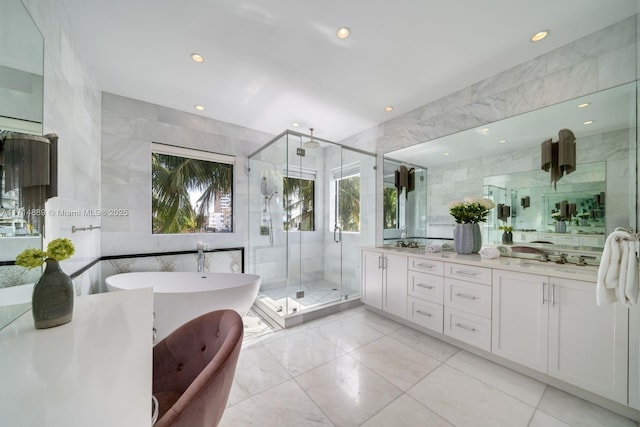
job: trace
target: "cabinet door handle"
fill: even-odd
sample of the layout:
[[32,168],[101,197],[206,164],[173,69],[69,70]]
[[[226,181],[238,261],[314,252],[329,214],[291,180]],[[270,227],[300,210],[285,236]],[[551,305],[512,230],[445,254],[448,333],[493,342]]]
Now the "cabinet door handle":
[[550,292],[551,294],[551,301],[552,307],[555,306],[555,285],[553,284],[551,284]]
[[416,310],[416,313],[422,315],[429,317],[430,317],[434,316],[430,313],[427,313],[420,310]]
[[378,267],[380,269],[382,269],[382,258],[383,258],[381,254],[378,259],[379,260]]
[[419,287],[427,289],[433,289],[436,287],[429,285],[427,285],[419,283],[415,285],[418,287]]
[[480,274],[480,272],[465,270],[458,270],[453,272],[456,274],[464,275],[466,276],[470,276],[474,277]]
[[476,329],[459,323],[456,323],[455,326],[461,328],[475,333],[476,331]]
[[542,282],[541,285],[541,305],[544,305],[546,301],[544,297],[545,286],[547,285],[546,282]]
[[435,267],[434,265],[427,264],[423,263],[419,263],[414,265],[417,267],[427,268],[431,269]]
[[455,297],[456,296],[463,298],[472,300],[476,300],[479,299],[479,298],[473,295],[466,294],[462,293],[455,293]]

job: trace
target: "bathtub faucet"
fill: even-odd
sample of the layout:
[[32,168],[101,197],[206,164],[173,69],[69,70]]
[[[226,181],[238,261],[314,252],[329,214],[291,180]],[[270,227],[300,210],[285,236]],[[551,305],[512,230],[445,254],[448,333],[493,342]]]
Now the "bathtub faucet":
[[202,242],[198,242],[197,247],[197,271],[200,272],[204,272],[204,267],[205,255],[204,251],[208,248],[208,244]]

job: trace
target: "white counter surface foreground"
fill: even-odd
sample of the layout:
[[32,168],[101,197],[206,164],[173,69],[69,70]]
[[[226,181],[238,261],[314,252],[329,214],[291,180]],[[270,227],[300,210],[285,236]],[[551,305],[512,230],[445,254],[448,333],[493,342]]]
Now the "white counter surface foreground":
[[31,312],[27,312],[0,332],[0,425],[14,427],[30,426],[39,427],[85,427],[89,426],[120,427],[148,426],[151,422],[152,348],[152,305],[153,297],[151,289],[136,290],[85,296],[76,298],[72,322],[55,328],[39,330],[34,328]]

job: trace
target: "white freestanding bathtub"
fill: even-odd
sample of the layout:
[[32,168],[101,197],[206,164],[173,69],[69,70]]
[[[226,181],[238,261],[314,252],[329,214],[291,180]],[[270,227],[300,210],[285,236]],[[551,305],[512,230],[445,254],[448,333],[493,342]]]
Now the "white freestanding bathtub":
[[153,288],[156,337],[156,342],[162,339],[179,326],[200,315],[211,311],[223,309],[232,309],[238,312],[241,316],[245,316],[256,298],[261,281],[261,277],[253,274],[223,273],[171,272],[134,272],[112,275],[105,279],[109,291],[127,290],[149,287]]

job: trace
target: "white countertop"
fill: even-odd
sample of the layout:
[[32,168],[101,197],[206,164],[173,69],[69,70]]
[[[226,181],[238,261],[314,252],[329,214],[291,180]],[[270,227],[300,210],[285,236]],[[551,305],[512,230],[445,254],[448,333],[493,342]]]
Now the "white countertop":
[[578,266],[574,264],[557,264],[554,262],[543,262],[532,259],[505,257],[502,256],[494,259],[482,259],[479,254],[461,255],[451,251],[445,251],[434,253],[425,253],[424,248],[400,248],[385,246],[386,247],[362,248],[368,250],[394,252],[434,260],[452,262],[460,264],[471,265],[504,270],[515,271],[533,274],[538,274],[571,279],[593,282],[597,282],[597,272],[598,268],[595,266]]
[[35,329],[30,309],[0,332],[0,376],[2,384],[0,391],[0,424],[8,426],[66,427],[79,426],[129,427],[149,426],[151,422],[152,352],[152,309],[153,296],[151,288],[86,296],[75,298],[73,319],[70,323],[49,329]]

